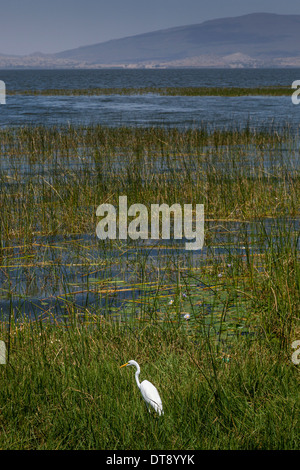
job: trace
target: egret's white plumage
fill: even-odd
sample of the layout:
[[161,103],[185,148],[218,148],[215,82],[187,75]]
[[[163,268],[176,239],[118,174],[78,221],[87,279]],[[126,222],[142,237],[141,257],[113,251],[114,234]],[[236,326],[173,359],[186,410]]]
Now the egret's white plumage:
[[140,367],[138,363],[134,360],[130,360],[130,361],[119,367],[130,366],[135,366],[136,370],[135,377],[137,385],[140,390],[143,397],[147,405],[149,412],[150,410],[149,406],[152,406],[156,412],[160,415],[164,414],[161,399],[158,392],[156,388],[152,383],[145,379],[141,384],[139,381]]

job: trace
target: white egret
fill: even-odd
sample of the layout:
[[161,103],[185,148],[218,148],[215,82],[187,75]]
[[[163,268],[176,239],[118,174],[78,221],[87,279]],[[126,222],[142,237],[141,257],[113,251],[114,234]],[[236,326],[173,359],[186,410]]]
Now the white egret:
[[140,390],[144,400],[145,400],[147,407],[150,413],[150,406],[152,406],[156,412],[160,415],[164,414],[162,404],[162,402],[157,389],[152,383],[145,379],[141,384],[139,381],[140,367],[138,363],[134,360],[131,360],[119,367],[121,368],[125,366],[135,366],[136,368],[135,377],[137,385]]

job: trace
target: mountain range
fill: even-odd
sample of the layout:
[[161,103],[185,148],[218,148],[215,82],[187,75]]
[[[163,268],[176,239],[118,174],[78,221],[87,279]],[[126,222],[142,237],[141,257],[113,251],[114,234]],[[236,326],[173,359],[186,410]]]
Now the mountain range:
[[211,20],[196,24],[165,29],[108,41],[51,54],[36,53],[26,56],[11,56],[0,54],[0,68],[97,68],[108,67],[147,68],[191,67],[300,67],[300,15],[283,15],[267,13],[254,13],[241,16]]

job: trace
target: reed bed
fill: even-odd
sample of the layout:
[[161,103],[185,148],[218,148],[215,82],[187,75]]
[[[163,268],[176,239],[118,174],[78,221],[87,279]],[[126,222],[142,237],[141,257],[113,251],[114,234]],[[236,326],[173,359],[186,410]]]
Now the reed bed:
[[95,211],[98,205],[104,202],[117,203],[119,195],[127,194],[128,204],[165,202],[170,203],[205,203],[206,218],[214,218],[246,220],[250,218],[283,215],[293,217],[297,214],[299,197],[299,157],[296,138],[289,138],[287,129],[280,133],[276,130],[215,130],[211,133],[206,129],[181,131],[174,129],[136,129],[124,128],[112,129],[96,126],[64,129],[39,127],[1,130],[0,135],[2,157],[0,162],[1,174],[1,240],[14,238],[19,236],[25,239],[35,234],[60,234],[89,233],[93,231],[96,223]]
[[57,89],[53,88],[49,89],[39,89],[11,90],[6,91],[8,95],[24,94],[25,95],[62,95],[66,96],[93,95],[112,95],[116,94],[125,95],[133,95],[156,94],[164,96],[236,96],[291,96],[292,92],[291,87],[283,86],[271,87],[253,87],[249,88],[235,87],[165,87],[161,88],[157,87],[144,87],[128,88],[116,87],[114,88],[106,87],[79,89]]
[[[298,404],[299,366],[292,361],[292,342],[299,339],[300,283],[299,256],[299,137],[286,126],[279,129],[271,125],[264,128],[197,129],[76,127],[34,127],[8,128],[0,130],[0,338],[7,346],[7,365],[0,365],[0,449],[296,449],[299,445]],[[119,195],[127,195],[129,203],[205,204],[205,246],[201,253],[188,253],[173,241],[98,241],[95,231],[97,223],[96,208],[106,201],[117,206]],[[130,370],[118,367],[131,358],[141,363],[142,377],[153,381],[162,397],[166,414],[160,419],[147,412]]]

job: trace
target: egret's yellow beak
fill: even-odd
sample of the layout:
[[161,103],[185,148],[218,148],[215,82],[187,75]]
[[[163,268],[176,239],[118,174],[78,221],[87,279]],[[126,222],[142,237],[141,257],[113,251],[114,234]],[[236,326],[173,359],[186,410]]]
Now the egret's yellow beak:
[[128,363],[126,363],[122,365],[119,367],[121,368],[128,365]]

